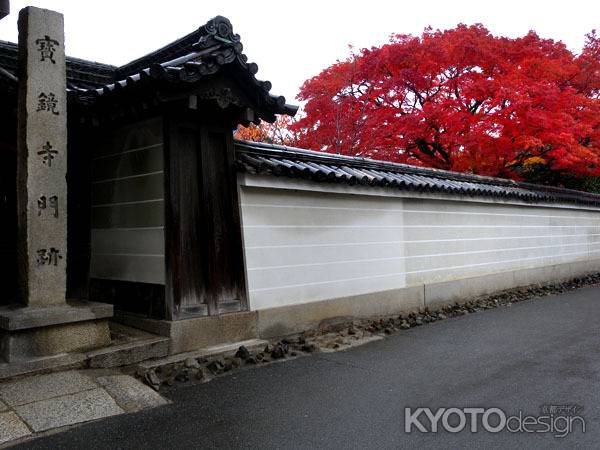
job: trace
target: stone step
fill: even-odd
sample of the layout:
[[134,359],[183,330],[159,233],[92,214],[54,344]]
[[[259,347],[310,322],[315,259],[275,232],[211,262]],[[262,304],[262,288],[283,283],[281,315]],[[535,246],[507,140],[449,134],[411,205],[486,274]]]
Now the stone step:
[[60,354],[36,358],[25,358],[8,363],[4,361],[0,361],[0,380],[4,380],[23,376],[69,369],[74,368],[84,368],[86,363],[86,356],[82,353],[62,353]]
[[111,344],[105,347],[85,352],[64,353],[36,358],[26,357],[8,362],[0,360],[0,380],[35,374],[65,370],[75,368],[107,368],[123,366],[130,366],[146,359],[159,358],[168,355],[170,338],[156,335],[130,327],[111,322],[109,325],[111,333]]
[[168,355],[170,338],[156,335],[117,323],[110,323],[111,334],[113,338],[113,342],[110,346],[88,352],[86,355],[88,359],[90,368],[107,368],[131,365],[147,359],[160,358]]
[[166,365],[183,362],[188,358],[205,358],[230,355],[235,353],[240,346],[245,346],[249,351],[254,352],[262,350],[268,344],[268,340],[256,339],[252,339],[242,341],[217,345],[203,348],[193,351],[171,355],[166,357],[140,362],[137,366],[138,370],[144,371]]

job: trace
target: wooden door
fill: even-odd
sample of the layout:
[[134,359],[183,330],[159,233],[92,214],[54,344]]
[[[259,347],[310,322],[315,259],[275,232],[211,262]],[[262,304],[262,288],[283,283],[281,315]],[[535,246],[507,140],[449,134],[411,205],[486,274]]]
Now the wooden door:
[[209,314],[237,311],[245,309],[246,290],[240,215],[236,173],[235,170],[232,131],[201,126],[200,130],[201,140],[198,173],[202,183],[201,191],[205,225],[202,229],[203,238],[208,249],[208,302]]
[[170,319],[202,315],[212,315],[245,310],[247,306],[247,297],[237,182],[234,161],[232,130],[202,125],[195,115],[172,114],[165,121],[165,156],[166,182],[165,235],[167,302],[171,306]]

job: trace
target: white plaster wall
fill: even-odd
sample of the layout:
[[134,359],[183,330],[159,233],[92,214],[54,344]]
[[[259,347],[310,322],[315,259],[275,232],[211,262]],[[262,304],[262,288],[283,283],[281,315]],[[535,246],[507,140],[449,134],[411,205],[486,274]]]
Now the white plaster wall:
[[432,200],[406,199],[404,205],[405,239],[404,245],[407,264],[406,280],[409,285],[448,280],[533,267],[547,266],[600,257],[600,212],[522,205],[514,205]]
[[146,121],[126,126],[104,136],[95,149],[92,161],[92,202],[91,263],[90,272],[92,278],[160,284],[165,284],[164,231],[164,196],[162,119],[151,119]]
[[249,186],[241,183],[242,216],[251,310],[262,309],[363,294],[417,285],[527,268],[600,258],[600,211],[535,205],[466,201],[459,198],[438,199],[422,197],[396,197],[387,192],[383,195],[364,195],[368,190],[357,191],[361,194],[326,192],[327,184],[315,184],[309,189],[292,190],[287,188]]
[[405,287],[404,233],[401,200],[379,197],[338,195],[319,192],[298,192],[275,189],[243,188],[241,195],[243,229],[251,308],[257,309],[321,300]]

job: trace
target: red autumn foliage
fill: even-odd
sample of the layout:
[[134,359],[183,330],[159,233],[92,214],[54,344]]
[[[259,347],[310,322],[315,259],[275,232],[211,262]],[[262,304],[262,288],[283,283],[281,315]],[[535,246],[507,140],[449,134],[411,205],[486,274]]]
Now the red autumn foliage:
[[582,54],[575,55],[560,42],[541,38],[533,32],[519,38],[494,37],[483,25],[460,25],[444,32],[426,29],[422,36],[396,35],[384,46],[361,50],[344,61],[339,61],[304,83],[297,99],[304,101],[305,116],[292,125],[290,130],[298,136],[298,146],[323,151],[480,174],[520,179],[530,165],[541,165],[550,173],[567,173],[577,176],[600,176],[600,38],[593,32],[588,34]]
[[235,138],[249,141],[270,143],[291,146],[297,146],[297,136],[290,130],[296,119],[289,116],[281,115],[276,118],[275,122],[271,123],[262,121],[257,125],[251,123],[246,127],[239,125],[234,134]]

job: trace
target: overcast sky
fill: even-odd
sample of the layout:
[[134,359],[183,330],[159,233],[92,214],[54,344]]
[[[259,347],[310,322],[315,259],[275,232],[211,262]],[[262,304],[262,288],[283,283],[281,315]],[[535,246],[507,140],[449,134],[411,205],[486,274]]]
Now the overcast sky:
[[482,23],[495,34],[515,37],[534,29],[543,37],[561,40],[572,50],[578,52],[583,45],[585,33],[600,26],[600,0],[545,1],[537,0],[464,0],[393,1],[371,0],[360,1],[302,0],[291,1],[229,0],[87,0],[10,0],[12,13],[0,22],[0,40],[17,41],[17,12],[27,4],[60,11],[65,15],[67,55],[120,65],[154,50],[192,31],[217,14],[230,18],[236,33],[240,34],[249,60],[259,64],[258,78],[271,80],[274,93],[284,95],[292,103],[303,80],[313,76],[338,59],[343,59],[349,54],[348,45],[367,47],[383,43],[391,33],[420,34],[425,26],[444,29],[453,27],[458,23]]

